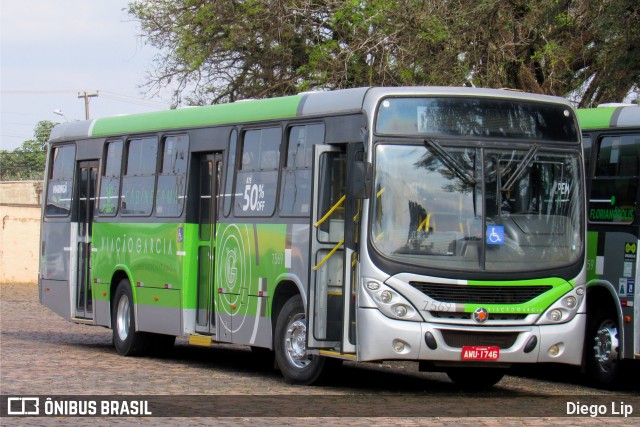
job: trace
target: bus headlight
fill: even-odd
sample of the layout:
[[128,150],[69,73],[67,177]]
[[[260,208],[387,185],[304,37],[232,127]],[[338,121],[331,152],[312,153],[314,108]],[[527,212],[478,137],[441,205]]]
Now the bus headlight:
[[556,322],[560,321],[562,318],[562,313],[560,310],[556,309],[552,310],[547,314],[547,316],[551,321]]
[[583,302],[585,292],[584,291],[584,286],[580,286],[575,288],[558,300],[548,308],[538,320],[537,324],[555,324],[568,322],[574,318]]
[[577,300],[576,298],[572,296],[569,296],[563,299],[563,301],[564,305],[568,308],[571,309],[575,308],[577,304]]
[[391,292],[386,290],[384,291],[382,291],[379,296],[380,297],[380,301],[386,304],[389,304],[392,300],[393,297]]
[[408,311],[408,310],[407,306],[400,304],[398,304],[393,307],[395,314],[398,317],[403,318],[407,315]]
[[380,287],[381,286],[379,282],[372,281],[368,281],[366,285],[368,289],[372,290],[373,291],[378,290]]
[[423,320],[418,312],[408,300],[394,289],[383,283],[372,280],[367,280],[363,287],[369,298],[382,313],[386,316],[394,319],[415,321],[419,322]]

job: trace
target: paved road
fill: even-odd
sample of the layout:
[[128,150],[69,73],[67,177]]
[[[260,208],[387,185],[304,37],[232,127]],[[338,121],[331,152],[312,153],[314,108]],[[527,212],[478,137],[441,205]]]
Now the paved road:
[[[93,419],[91,424],[130,423],[153,425],[179,424],[226,425],[250,424],[323,426],[330,425],[468,425],[563,425],[570,424],[601,425],[603,420],[585,416],[578,418],[562,418],[544,411],[545,399],[550,398],[549,404],[568,401],[572,397],[613,403],[635,399],[634,413],[640,412],[639,390],[610,393],[581,385],[577,370],[558,367],[531,367],[520,369],[505,377],[489,394],[471,395],[462,393],[441,373],[419,373],[415,363],[346,364],[322,386],[302,387],[285,384],[279,374],[246,348],[237,346],[191,347],[179,338],[174,351],[162,357],[126,358],[117,355],[111,343],[111,330],[67,322],[38,303],[37,285],[0,285],[0,383],[2,395],[199,395],[210,395],[215,402],[230,405],[235,402],[244,407],[247,416],[230,409],[230,418],[129,418]],[[356,405],[359,409],[354,415],[372,415],[366,408],[376,408],[376,414],[387,417],[323,418],[310,414],[305,418],[295,418],[301,405],[334,408]],[[413,400],[427,404],[442,402],[434,417],[400,417],[402,403],[409,404]],[[504,399],[507,417],[465,418],[465,409],[477,414],[479,408],[495,405],[496,399]],[[262,405],[272,405],[274,396],[287,407],[286,417],[254,418],[255,412]],[[50,425],[60,422],[84,425],[88,419],[20,418],[18,424]],[[540,415],[527,418],[513,417],[515,411],[507,405],[524,403],[541,407]],[[640,424],[637,419],[607,418],[605,423],[612,425]],[[322,416],[331,416],[331,409],[324,413],[319,409]],[[200,404],[212,403],[200,398]]]

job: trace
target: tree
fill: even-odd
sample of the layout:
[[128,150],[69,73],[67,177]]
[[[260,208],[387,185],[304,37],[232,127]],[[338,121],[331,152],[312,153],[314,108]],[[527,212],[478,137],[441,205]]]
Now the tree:
[[329,89],[374,85],[473,85],[487,87],[508,87],[533,92],[573,97],[582,107],[605,101],[619,101],[633,89],[640,87],[640,8],[635,0],[483,0],[475,2],[460,0],[239,0],[218,1],[200,0],[136,0],[129,4],[129,13],[140,22],[144,39],[163,52],[155,59],[155,71],[148,75],[149,90],[175,86],[175,103],[204,104],[291,94],[310,89]]
[[41,180],[44,178],[44,172],[46,161],[46,143],[48,140],[52,129],[57,123],[44,120],[37,123],[34,129],[34,138],[24,141],[22,145],[14,150],[0,150],[0,180],[30,180],[34,179]]
[[620,102],[629,92],[640,89],[640,7],[636,0],[486,0],[475,3],[461,2],[455,7],[459,10],[469,9],[456,22],[458,34],[464,35],[462,42],[472,49],[459,48],[464,54],[475,83],[480,86],[517,88],[525,91],[570,97],[580,107],[590,107],[605,102]]

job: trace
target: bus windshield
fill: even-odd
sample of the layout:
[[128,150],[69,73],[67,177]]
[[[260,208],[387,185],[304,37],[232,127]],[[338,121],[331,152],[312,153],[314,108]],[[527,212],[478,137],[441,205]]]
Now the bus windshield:
[[537,145],[517,149],[486,145],[482,148],[439,143],[427,140],[424,145],[403,145],[377,144],[375,151],[375,188],[371,226],[371,241],[378,252],[394,261],[442,269],[496,272],[530,271],[537,268],[546,269],[567,266],[579,260],[583,250],[581,219],[582,213],[579,158],[578,152],[548,151]]

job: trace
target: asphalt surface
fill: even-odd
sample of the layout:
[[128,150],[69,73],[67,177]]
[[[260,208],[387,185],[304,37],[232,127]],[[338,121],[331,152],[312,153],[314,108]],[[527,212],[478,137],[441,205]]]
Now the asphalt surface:
[[[640,425],[640,394],[637,386],[614,392],[600,390],[584,385],[578,369],[553,365],[517,367],[489,392],[469,393],[462,391],[442,373],[419,373],[417,363],[384,362],[379,364],[346,362],[319,386],[302,387],[287,384],[262,355],[242,346],[218,345],[207,348],[189,346],[184,338],[179,338],[173,350],[161,356],[138,358],[126,358],[117,355],[112,344],[111,329],[69,323],[38,303],[37,285],[0,285],[0,391],[3,400],[13,396],[41,396],[80,395],[107,398],[121,396],[157,399],[156,405],[191,402],[168,418],[151,417],[121,418],[15,417],[0,419],[1,425],[105,425],[109,424],[178,425],[294,425],[316,426],[337,425],[452,425],[603,425]],[[565,409],[576,402],[606,405],[607,418],[589,416],[589,412],[567,416]],[[632,409],[634,418],[611,416],[623,403]]]

